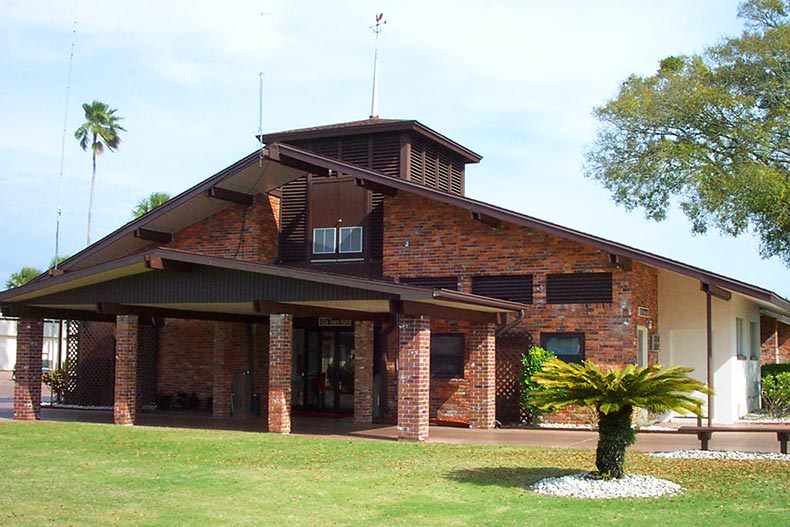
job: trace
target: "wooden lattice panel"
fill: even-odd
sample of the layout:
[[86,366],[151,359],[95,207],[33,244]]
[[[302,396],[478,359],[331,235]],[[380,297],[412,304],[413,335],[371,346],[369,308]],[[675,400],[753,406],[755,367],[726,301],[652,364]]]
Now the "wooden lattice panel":
[[522,355],[527,353],[533,342],[532,336],[528,333],[522,332],[510,332],[497,337],[496,362],[496,419],[504,424],[520,423],[524,417],[521,413],[519,404],[521,395]]

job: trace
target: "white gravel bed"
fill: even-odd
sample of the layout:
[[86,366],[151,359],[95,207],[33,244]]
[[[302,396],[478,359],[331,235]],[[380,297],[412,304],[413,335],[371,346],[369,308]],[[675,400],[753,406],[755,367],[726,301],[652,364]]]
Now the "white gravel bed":
[[548,478],[538,481],[529,488],[538,494],[585,499],[646,498],[680,494],[683,490],[680,486],[672,482],[648,476],[629,474],[620,479],[603,480],[590,473],[582,473],[562,477]]
[[650,453],[651,456],[671,459],[705,459],[728,460],[741,460],[745,461],[758,460],[769,460],[790,461],[790,454],[783,454],[772,452],[753,452],[731,451],[711,450],[707,451],[701,450],[680,450],[682,451],[664,452],[654,452]]

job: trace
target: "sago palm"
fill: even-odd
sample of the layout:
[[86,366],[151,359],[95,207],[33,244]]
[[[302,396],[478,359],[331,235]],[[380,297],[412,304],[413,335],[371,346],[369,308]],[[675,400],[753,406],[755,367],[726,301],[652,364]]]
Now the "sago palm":
[[528,400],[531,404],[547,410],[558,409],[572,405],[593,407],[597,410],[599,438],[596,454],[596,467],[601,477],[622,478],[626,448],[635,442],[636,435],[631,425],[633,408],[638,407],[657,412],[671,410],[700,415],[702,401],[694,396],[694,392],[709,394],[708,387],[687,375],[694,369],[677,366],[665,368],[658,366],[640,368],[630,365],[622,369],[602,370],[588,360],[581,364],[568,364],[555,358],[544,364],[543,371],[532,377],[544,390],[532,392]]
[[94,100],[91,104],[86,103],[82,105],[84,110],[86,121],[75,131],[74,135],[83,150],[87,151],[90,146],[92,153],[93,168],[90,189],[88,210],[87,245],[91,243],[92,210],[96,171],[96,158],[104,152],[105,145],[110,151],[116,151],[121,141],[119,132],[126,130],[118,123],[122,118],[115,115],[116,109],[110,109],[106,103]]

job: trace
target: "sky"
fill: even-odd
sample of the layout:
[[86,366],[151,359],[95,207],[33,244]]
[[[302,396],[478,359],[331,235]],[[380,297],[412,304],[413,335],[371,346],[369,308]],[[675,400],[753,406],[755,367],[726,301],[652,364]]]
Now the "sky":
[[59,255],[73,254],[85,247],[91,159],[72,135],[84,120],[81,104],[98,99],[117,109],[125,130],[119,150],[99,157],[93,216],[94,242],[129,221],[134,204],[152,192],[180,193],[255,150],[260,116],[259,78],[263,77],[263,132],[366,119],[370,112],[375,13],[383,12],[386,22],[379,40],[379,114],[381,118],[415,119],[483,156],[480,164],[467,166],[466,193],[470,197],[677,260],[775,291],[790,298],[790,273],[778,258],[761,259],[754,236],[691,235],[689,221],[676,209],[662,223],[647,221],[641,211],[626,212],[598,183],[583,177],[583,159],[597,128],[591,111],[616,95],[619,84],[630,74],[651,75],[665,56],[694,53],[742,30],[735,0],[606,0],[370,1],[183,0],[119,2],[84,0],[0,0],[0,182],[0,248],[0,281],[26,265],[44,269],[54,257],[57,208],[61,208]]

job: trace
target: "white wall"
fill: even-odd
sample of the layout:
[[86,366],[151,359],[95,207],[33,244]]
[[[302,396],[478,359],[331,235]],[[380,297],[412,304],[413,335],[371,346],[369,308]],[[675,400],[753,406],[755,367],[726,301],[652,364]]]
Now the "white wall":
[[[759,307],[746,297],[733,293],[732,298],[727,301],[712,297],[713,366],[714,379],[713,419],[715,423],[724,424],[732,423],[759,405],[759,360],[739,360],[736,356],[736,317],[744,319],[744,331],[748,357],[749,321],[756,322],[759,332]],[[681,365],[695,368],[692,377],[703,382],[707,381],[707,336],[706,295],[701,290],[699,281],[661,269],[659,273],[658,289],[660,349],[659,362],[665,365]]]
[[[14,369],[16,362],[17,319],[0,317],[0,370],[10,370]],[[52,367],[58,355],[58,327],[59,323],[56,321],[45,321],[44,332],[44,337],[42,349],[42,356],[45,367]],[[65,359],[66,342],[65,327],[62,337],[62,360]]]

